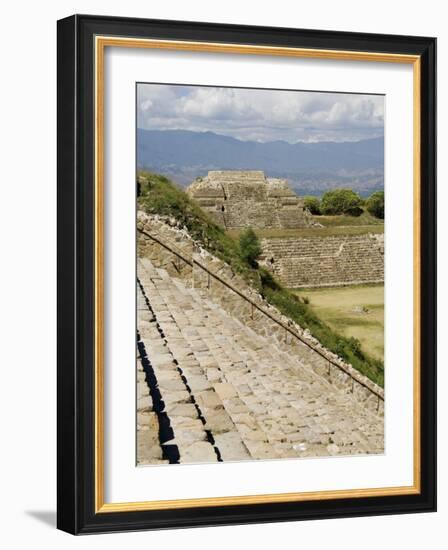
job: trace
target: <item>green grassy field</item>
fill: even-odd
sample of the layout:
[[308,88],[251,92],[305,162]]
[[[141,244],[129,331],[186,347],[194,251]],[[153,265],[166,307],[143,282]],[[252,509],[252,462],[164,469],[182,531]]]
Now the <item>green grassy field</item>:
[[384,285],[361,285],[363,286],[342,287],[319,289],[301,289],[293,291],[302,298],[307,297],[311,307],[328,325],[345,336],[357,338],[361,343],[364,350],[369,354],[378,359],[384,360]]

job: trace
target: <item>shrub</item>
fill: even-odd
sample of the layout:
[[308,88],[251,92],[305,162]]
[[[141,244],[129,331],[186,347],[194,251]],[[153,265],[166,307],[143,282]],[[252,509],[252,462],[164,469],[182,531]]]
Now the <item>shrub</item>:
[[347,214],[353,216],[358,216],[362,214],[363,201],[359,195],[350,189],[337,189],[328,191],[323,195],[321,203],[321,213],[329,215],[334,215]]
[[384,219],[384,192],[382,191],[375,192],[367,199],[366,204],[367,211],[372,215],[380,219]]
[[242,232],[239,238],[239,244],[241,257],[252,267],[257,267],[257,260],[262,252],[262,248],[259,240],[253,229],[249,227]]
[[320,202],[318,198],[313,196],[308,196],[304,197],[304,207],[313,215],[320,215],[321,213],[321,207]]

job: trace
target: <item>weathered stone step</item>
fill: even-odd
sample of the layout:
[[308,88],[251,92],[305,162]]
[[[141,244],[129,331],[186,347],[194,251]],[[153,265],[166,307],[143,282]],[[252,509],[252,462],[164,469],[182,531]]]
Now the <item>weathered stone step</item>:
[[[225,410],[219,394],[211,384],[195,354],[206,351],[206,347],[201,340],[185,340],[178,323],[188,330],[192,323],[182,323],[180,318],[174,323],[167,303],[162,299],[158,299],[156,309],[156,317],[161,328],[169,343],[166,350],[169,354],[155,355],[152,360],[165,403],[165,409],[170,419],[176,437],[168,443],[178,445],[181,462],[188,462],[216,460],[217,456],[226,461],[248,459],[250,455],[229,415]],[[157,294],[153,280],[166,281],[165,274],[142,262],[139,272],[143,285],[153,286],[152,293]],[[206,436],[211,437],[218,452],[214,458],[210,454],[210,450],[205,445]],[[175,300],[178,295],[173,289],[165,294]]]

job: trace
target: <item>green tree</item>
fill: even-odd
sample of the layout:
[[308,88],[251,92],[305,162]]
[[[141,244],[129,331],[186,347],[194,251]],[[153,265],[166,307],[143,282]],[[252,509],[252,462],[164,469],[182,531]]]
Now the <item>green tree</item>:
[[321,207],[320,202],[318,198],[313,196],[305,196],[304,199],[304,207],[313,215],[320,215],[321,213]]
[[321,210],[322,214],[331,215],[338,215],[345,214],[353,216],[358,216],[362,214],[363,201],[357,193],[349,189],[336,189],[334,190],[328,191],[323,195],[321,203]]
[[384,219],[384,191],[377,191],[372,194],[366,201],[366,207],[369,213],[377,218]]
[[239,240],[239,245],[241,257],[252,267],[257,267],[257,260],[262,252],[262,248],[259,240],[253,229],[249,227],[243,231],[240,235]]

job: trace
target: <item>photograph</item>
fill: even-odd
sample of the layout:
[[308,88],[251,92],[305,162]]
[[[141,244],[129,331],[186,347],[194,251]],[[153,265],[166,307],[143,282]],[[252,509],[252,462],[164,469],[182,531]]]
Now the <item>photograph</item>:
[[342,456],[379,455],[386,453],[384,422],[385,392],[384,336],[385,210],[385,95],[347,92],[340,90],[290,90],[136,82],[136,239],[137,253],[136,466],[145,466],[281,459],[337,458]]
[[246,24],[84,15],[68,16],[58,21],[57,133],[58,183],[58,426],[57,527],[72,534],[100,533],[430,512],[436,510],[436,134],[436,38],[420,35],[357,32],[257,25],[249,15]]

